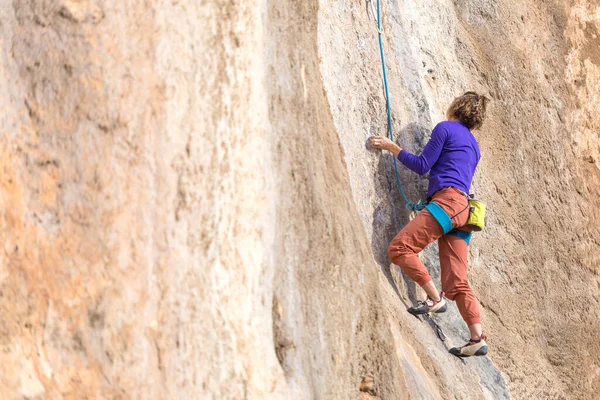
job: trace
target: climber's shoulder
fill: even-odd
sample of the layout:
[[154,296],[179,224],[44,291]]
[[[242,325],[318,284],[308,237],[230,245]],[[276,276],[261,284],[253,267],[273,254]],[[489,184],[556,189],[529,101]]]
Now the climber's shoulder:
[[445,139],[448,134],[451,130],[451,122],[453,121],[442,121],[437,124],[434,128],[432,132],[432,137],[437,137],[441,139]]
[[452,120],[446,120],[438,123],[434,129],[442,129],[447,131],[459,129],[464,129],[466,128],[463,124],[458,121]]
[[471,135],[470,131],[465,125],[458,121],[452,120],[447,120],[438,123],[433,130],[432,135],[434,135],[445,138],[449,136],[454,137],[456,134],[459,137],[463,137],[466,135]]

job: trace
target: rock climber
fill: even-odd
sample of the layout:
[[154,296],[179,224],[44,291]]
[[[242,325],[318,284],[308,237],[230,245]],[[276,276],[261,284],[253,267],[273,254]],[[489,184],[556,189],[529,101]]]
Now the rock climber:
[[[445,234],[441,224],[428,209],[424,209],[397,234],[388,247],[388,255],[393,263],[400,266],[407,275],[424,289],[427,295],[425,300],[407,310],[414,315],[446,312],[447,306],[444,297],[455,301],[461,315],[470,330],[470,341],[463,346],[450,349],[450,353],[462,357],[486,355],[488,350],[480,320],[480,315],[476,299],[467,279],[467,263],[469,232],[467,222],[469,215],[468,195],[475,170],[480,158],[480,149],[472,131],[480,128],[485,117],[487,98],[474,92],[467,92],[452,101],[446,113],[447,120],[436,125],[428,142],[419,156],[409,153],[384,136],[373,136],[368,139],[373,148],[391,151],[404,166],[421,175],[430,171],[427,200],[450,218],[452,230]],[[438,239],[442,291],[438,292],[427,270],[417,254]]]

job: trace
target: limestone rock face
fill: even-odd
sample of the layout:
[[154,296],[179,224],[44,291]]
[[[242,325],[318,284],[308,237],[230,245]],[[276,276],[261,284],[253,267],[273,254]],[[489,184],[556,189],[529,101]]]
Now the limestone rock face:
[[[600,146],[600,37],[600,8],[591,0],[508,2],[485,0],[448,2],[382,1],[383,25],[395,131],[400,145],[417,154],[454,97],[469,89],[486,93],[492,100],[484,129],[475,133],[483,154],[472,189],[488,205],[488,227],[472,239],[469,278],[479,300],[490,349],[489,357],[460,361],[446,352],[469,334],[453,304],[445,315],[419,321],[404,310],[423,294],[386,258],[387,243],[413,215],[406,211],[395,182],[391,157],[366,147],[367,136],[388,132],[376,31],[371,1],[202,1],[0,0],[0,293],[0,399],[451,399],[554,398],[593,399],[600,389]],[[401,179],[411,199],[423,197],[428,180],[401,168]],[[422,255],[435,280],[440,276],[435,244]]]

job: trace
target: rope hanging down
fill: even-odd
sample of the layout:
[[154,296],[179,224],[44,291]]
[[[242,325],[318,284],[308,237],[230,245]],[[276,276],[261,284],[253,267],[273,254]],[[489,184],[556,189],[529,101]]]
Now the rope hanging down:
[[[377,27],[381,60],[383,75],[383,81],[384,85],[386,102],[388,125],[390,140],[394,141],[392,121],[388,87],[386,69],[382,38],[383,30],[381,26],[381,19],[380,0],[377,0]],[[394,166],[396,179],[399,190],[406,203],[406,208],[410,208],[413,210],[418,211],[426,207],[426,202],[415,203],[410,201],[406,195],[401,184],[400,178],[398,170],[396,157],[394,157]]]

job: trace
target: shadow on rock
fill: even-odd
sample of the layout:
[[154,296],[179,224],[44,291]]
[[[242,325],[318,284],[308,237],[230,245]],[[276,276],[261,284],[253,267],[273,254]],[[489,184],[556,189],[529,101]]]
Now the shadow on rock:
[[[388,281],[400,299],[406,307],[416,303],[417,299],[417,292],[415,283],[399,267],[392,264],[387,255],[387,249],[390,242],[401,229],[410,220],[410,210],[405,207],[405,201],[400,194],[396,178],[394,166],[394,156],[388,152],[384,152],[379,158],[378,165],[373,177],[376,196],[382,202],[374,209],[373,220],[371,246],[374,257]],[[402,164],[398,162],[398,170],[403,188],[408,196],[413,193],[426,191],[427,179],[418,176],[405,168]],[[409,124],[399,131],[398,138],[407,138],[407,142],[422,148],[426,132],[425,128],[416,124]],[[396,268],[404,281],[411,304],[406,304],[394,279],[395,272],[391,268]],[[367,143],[367,148],[371,151],[378,151],[370,148]]]
[[[388,245],[401,228],[408,221],[409,211],[400,206],[402,200],[396,187],[395,175],[393,164],[393,156],[390,153],[382,154],[379,160],[377,169],[374,173],[374,185],[377,198],[384,200],[374,209],[372,231],[371,246],[374,257],[376,261],[400,300],[408,307],[399,291],[393,276],[391,268],[400,268],[391,264],[387,253]],[[415,291],[414,283],[402,272],[404,280],[408,287],[411,300]]]

